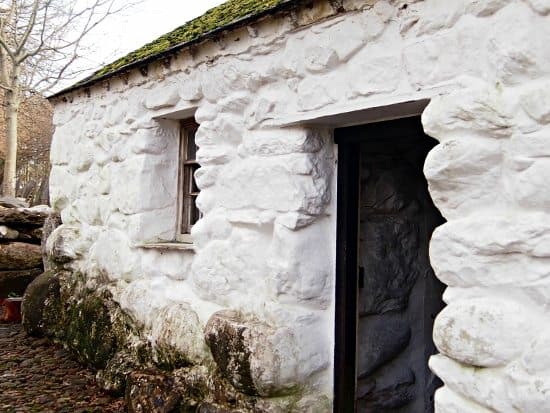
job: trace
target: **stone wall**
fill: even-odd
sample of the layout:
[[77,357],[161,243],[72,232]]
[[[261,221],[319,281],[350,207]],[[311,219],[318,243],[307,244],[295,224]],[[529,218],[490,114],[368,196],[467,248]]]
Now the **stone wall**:
[[16,199],[1,198],[0,203],[4,205],[0,207],[0,300],[11,296],[22,297],[28,284],[36,277],[43,272],[43,264],[41,248],[42,227],[50,209],[44,205],[31,208],[26,205],[17,206],[13,203]]
[[[437,276],[449,286],[444,297],[449,306],[437,317],[434,337],[441,354],[431,359],[431,367],[446,384],[436,395],[437,411],[548,411],[545,310],[549,302],[547,287],[546,179],[548,174],[546,134],[549,130],[550,4],[545,0],[361,1],[317,2],[286,14],[267,19],[178,53],[171,61],[149,66],[146,77],[137,70],[56,101],[52,149],[51,198],[63,221],[52,237],[67,249],[72,273],[82,274],[87,284],[109,291],[115,303],[138,323],[142,335],[154,351],[167,344],[194,361],[192,365],[215,366],[237,392],[266,401],[320,394],[332,399],[333,303],[335,236],[335,147],[330,139],[332,127],[344,125],[349,112],[426,98],[432,99],[422,117],[426,132],[442,142],[430,152],[425,168],[433,200],[448,222],[434,233],[430,255]],[[199,169],[196,176],[201,193],[197,202],[204,216],[193,229],[194,250],[146,249],[143,244],[171,240],[175,236],[177,119],[194,113],[200,127],[197,134]],[[205,341],[215,364],[200,361]],[[226,347],[242,349],[230,361],[222,356]],[[326,404],[312,411],[330,410]],[[317,122],[330,115],[331,123]]]

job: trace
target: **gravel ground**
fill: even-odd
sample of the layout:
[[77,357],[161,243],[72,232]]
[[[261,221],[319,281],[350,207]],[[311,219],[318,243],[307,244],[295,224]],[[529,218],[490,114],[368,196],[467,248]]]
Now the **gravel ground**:
[[61,347],[50,344],[44,339],[38,339],[27,336],[19,324],[0,324],[0,413],[73,413],[96,412],[109,413],[124,412],[124,399],[112,397],[102,392],[95,384],[94,373],[84,368],[71,358],[68,352]]

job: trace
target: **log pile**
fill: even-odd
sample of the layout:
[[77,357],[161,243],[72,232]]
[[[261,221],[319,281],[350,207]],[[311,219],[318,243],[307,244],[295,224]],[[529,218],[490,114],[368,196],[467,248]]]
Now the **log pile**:
[[42,206],[30,208],[23,208],[14,202],[12,206],[4,199],[0,197],[0,299],[5,298],[10,295],[22,296],[28,284],[36,277],[43,272],[43,266],[41,250],[42,227],[48,214],[46,207]]

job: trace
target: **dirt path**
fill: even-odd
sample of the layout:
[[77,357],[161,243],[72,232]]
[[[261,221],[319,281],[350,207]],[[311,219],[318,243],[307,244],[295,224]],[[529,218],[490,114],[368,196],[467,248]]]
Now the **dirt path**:
[[0,324],[0,412],[5,413],[55,413],[73,413],[96,412],[114,413],[123,412],[124,408],[123,400],[119,398],[114,398],[101,392],[95,384],[94,374],[76,363],[63,348],[50,344],[44,339],[36,339],[27,336],[20,325],[6,324]]

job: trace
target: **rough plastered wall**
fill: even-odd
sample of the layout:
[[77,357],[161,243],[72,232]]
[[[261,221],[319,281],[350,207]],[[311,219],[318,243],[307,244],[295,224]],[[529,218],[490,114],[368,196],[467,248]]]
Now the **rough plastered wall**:
[[[216,362],[236,389],[266,398],[291,394],[321,394],[332,398],[333,304],[335,237],[335,153],[330,128],[314,123],[319,117],[423,98],[432,98],[422,117],[426,132],[442,142],[429,153],[425,168],[432,197],[448,222],[434,232],[430,254],[436,275],[449,286],[444,297],[448,305],[436,320],[434,338],[441,354],[433,357],[430,364],[446,385],[436,393],[437,412],[542,411],[550,410],[550,361],[547,350],[550,339],[546,311],[550,302],[548,196],[550,112],[550,4],[549,0],[350,1],[318,3],[276,19],[268,19],[181,53],[169,62],[151,66],[146,77],[137,71],[57,101],[55,112],[56,130],[52,146],[51,194],[53,206],[61,212],[63,223],[54,233],[73,254],[73,269],[86,275],[89,284],[107,286],[121,307],[139,321],[154,348],[166,342],[204,362],[202,328]],[[201,193],[197,202],[204,216],[193,229],[194,251],[147,249],[140,244],[173,240],[175,224],[177,122],[171,119],[195,112],[201,169],[195,174]],[[223,363],[215,349],[224,348],[220,332],[244,327],[249,370],[244,380]],[[191,324],[186,335],[179,334],[182,319]],[[317,412],[331,409],[323,402],[310,408]]]

